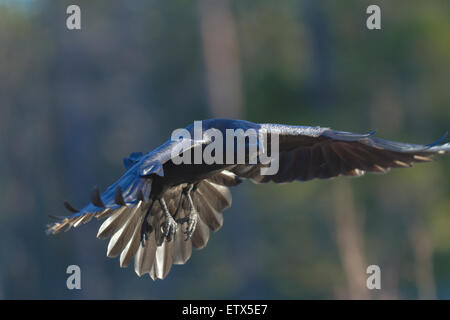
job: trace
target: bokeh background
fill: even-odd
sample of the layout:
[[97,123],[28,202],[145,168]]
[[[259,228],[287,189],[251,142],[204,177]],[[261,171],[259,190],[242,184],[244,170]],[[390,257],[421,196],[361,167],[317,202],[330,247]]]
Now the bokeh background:
[[[206,249],[195,251],[186,265],[173,267],[166,280],[154,282],[148,277],[138,278],[131,267],[122,270],[117,259],[106,258],[106,242],[95,238],[99,222],[95,221],[70,232],[48,237],[43,233],[49,214],[65,216],[64,199],[80,208],[88,202],[94,184],[104,189],[123,173],[122,158],[134,151],[148,152],[166,140],[175,128],[184,127],[194,120],[216,117],[243,118],[251,121],[328,126],[342,131],[367,132],[375,128],[379,137],[415,143],[431,143],[450,128],[450,4],[449,0],[419,1],[314,1],[233,0],[107,1],[0,0],[0,299],[106,299],[251,298],[260,299],[349,298],[380,299],[450,298],[450,161],[446,159],[380,175],[280,185],[253,185],[249,182],[232,191],[234,204],[225,213],[224,228],[213,234]],[[382,9],[382,30],[369,31],[366,27],[366,7],[377,3]],[[81,6],[82,30],[66,30],[66,8],[70,3]],[[66,267],[72,263],[81,266],[82,290],[66,289]],[[372,264],[380,265],[382,290],[366,290],[366,267]]]

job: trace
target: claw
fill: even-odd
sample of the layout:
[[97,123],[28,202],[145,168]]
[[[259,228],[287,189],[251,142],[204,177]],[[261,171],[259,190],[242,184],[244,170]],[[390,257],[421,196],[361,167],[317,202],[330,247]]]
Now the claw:
[[[148,234],[149,234],[153,231],[153,227],[149,224],[147,219],[152,209],[154,202],[155,201],[152,201],[142,221],[141,228],[141,236],[140,240],[143,248],[144,246],[145,248],[145,242],[148,238]],[[120,191],[120,197],[121,195],[121,188]],[[117,191],[116,194],[118,193]]]
[[187,223],[186,231],[183,233],[187,235],[185,241],[189,240],[192,236],[198,222],[198,214],[194,209],[189,215],[183,218],[177,219],[177,223],[182,224]]
[[166,240],[166,241],[170,242],[175,236],[175,234],[177,230],[177,224],[175,220],[174,220],[167,207],[166,203],[163,198],[160,198],[159,201],[164,213],[165,219],[161,226],[161,230],[163,235]]
[[181,224],[187,223],[187,227],[185,232],[186,236],[186,237],[185,241],[189,240],[192,236],[195,230],[198,220],[198,214],[195,208],[191,195],[191,191],[194,190],[194,186],[195,185],[191,184],[183,188],[183,193],[187,198],[189,202],[190,210],[189,215],[176,221]]
[[163,234],[166,239],[166,241],[170,242],[173,238],[174,239],[176,231],[177,231],[177,224],[175,220],[170,216],[169,215],[161,226]]
[[140,239],[142,247],[145,247],[145,241],[149,240],[148,239],[148,234],[150,234],[151,233],[153,229],[151,225],[150,225],[145,221],[144,221],[141,226],[141,235]]
[[198,213],[195,211],[193,211],[189,216],[188,223],[187,221],[188,225],[185,234],[186,234],[186,238],[185,241],[189,240],[192,236],[196,228],[196,227],[198,220]]

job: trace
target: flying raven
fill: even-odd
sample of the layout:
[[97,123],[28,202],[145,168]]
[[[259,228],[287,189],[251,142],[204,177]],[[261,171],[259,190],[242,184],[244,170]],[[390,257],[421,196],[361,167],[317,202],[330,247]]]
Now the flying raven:
[[[126,172],[102,194],[95,187],[90,204],[78,211],[65,201],[66,208],[73,213],[48,226],[47,233],[53,234],[87,223],[94,217],[105,220],[98,230],[97,238],[111,238],[107,250],[107,257],[120,256],[120,267],[127,267],[134,256],[135,271],[139,276],[148,273],[152,279],[164,279],[173,264],[183,264],[191,257],[192,247],[199,249],[205,247],[209,238],[210,230],[217,231],[223,224],[222,211],[231,205],[231,195],[228,187],[239,185],[243,179],[249,179],[256,183],[306,181],[316,178],[325,179],[341,175],[360,176],[367,172],[385,173],[391,168],[411,167],[412,163],[430,161],[435,154],[450,154],[450,143],[439,145],[440,141],[429,145],[417,145],[394,142],[373,137],[373,133],[359,134],[332,130],[328,128],[271,124],[256,124],[248,121],[223,119],[201,120],[203,130],[213,129],[225,135],[227,130],[254,130],[259,134],[278,135],[278,170],[275,174],[263,175],[260,169],[269,164],[260,162],[250,162],[249,150],[252,144],[246,140],[244,149],[247,153],[243,163],[176,163],[173,156],[203,150],[215,140],[207,135],[195,138],[171,139],[156,149],[146,154],[134,153],[124,160]],[[271,140],[266,138],[266,149],[274,149]],[[194,124],[186,127],[187,132],[194,133]],[[264,148],[259,140],[256,146]]]

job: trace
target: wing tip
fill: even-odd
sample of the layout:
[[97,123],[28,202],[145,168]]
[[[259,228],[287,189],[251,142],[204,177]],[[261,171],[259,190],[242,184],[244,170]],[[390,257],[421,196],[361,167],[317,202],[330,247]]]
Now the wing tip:
[[67,201],[64,201],[64,207],[69,211],[73,213],[77,213],[81,211],[76,209]]
[[434,147],[440,144],[443,140],[447,138],[448,134],[448,131],[446,131],[438,140],[432,143],[426,145],[427,149],[430,148]]
[[100,192],[97,186],[95,186],[93,190],[91,201],[91,203],[95,206],[100,208],[104,208],[105,206],[101,198]]
[[122,206],[126,205],[122,194],[122,190],[121,186],[118,186],[115,193],[114,198],[114,202],[118,205]]

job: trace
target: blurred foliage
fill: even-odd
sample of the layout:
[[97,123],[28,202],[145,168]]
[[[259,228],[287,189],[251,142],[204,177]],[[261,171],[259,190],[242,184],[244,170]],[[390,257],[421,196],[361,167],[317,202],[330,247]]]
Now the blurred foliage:
[[[339,178],[331,181],[255,186],[248,183],[233,191],[234,206],[225,212],[225,226],[211,238],[206,249],[194,252],[186,266],[174,266],[166,280],[153,282],[147,276],[140,280],[131,268],[120,269],[118,260],[105,258],[106,242],[95,239],[97,221],[69,233],[47,237],[43,227],[50,221],[46,214],[65,215],[62,202],[67,199],[81,207],[89,198],[92,185],[104,189],[123,172],[121,159],[133,151],[149,151],[168,138],[173,129],[213,116],[208,112],[204,56],[196,1],[76,1],[82,10],[82,31],[70,31],[65,28],[66,8],[72,1],[0,1],[0,298],[345,298],[347,282],[336,240],[335,207],[330,195],[338,179],[349,180],[363,235],[362,245],[368,264],[381,265],[383,292],[372,297],[416,298],[420,295],[415,270],[415,248],[418,246],[412,230],[418,225],[432,241],[433,280],[438,298],[450,298],[450,163],[447,159],[391,172],[388,175],[372,175],[360,179]],[[366,8],[372,1],[231,1],[232,15],[236,28],[244,99],[244,118],[250,121],[329,126],[339,130],[366,132],[378,129],[378,137],[427,144],[450,128],[450,91],[447,87],[450,72],[450,3],[447,0],[378,2],[382,9],[382,31],[369,31],[365,26]],[[67,291],[65,267],[77,263],[82,269],[82,291]]]

